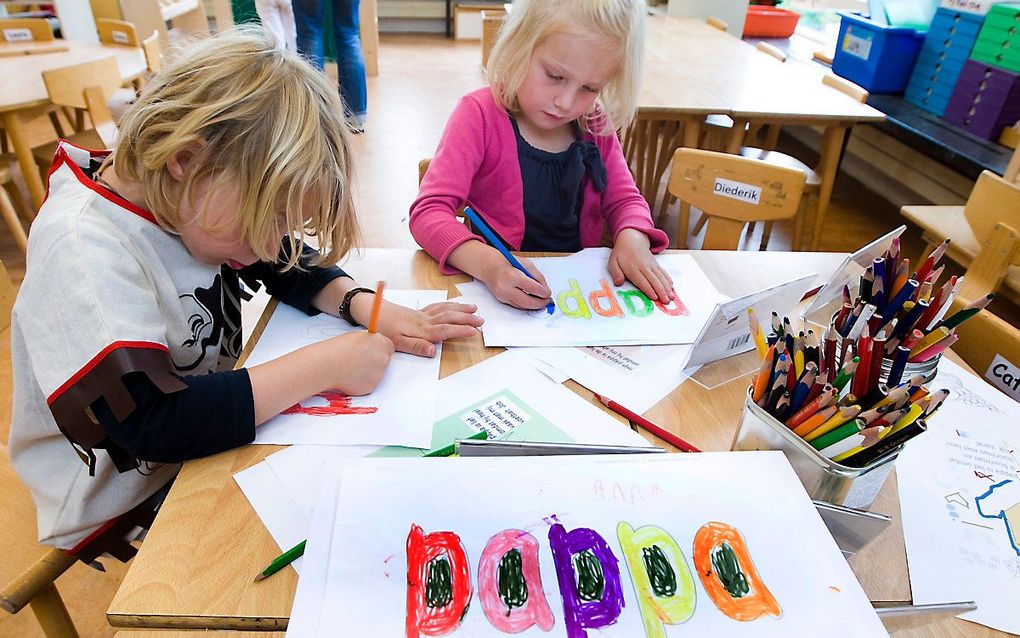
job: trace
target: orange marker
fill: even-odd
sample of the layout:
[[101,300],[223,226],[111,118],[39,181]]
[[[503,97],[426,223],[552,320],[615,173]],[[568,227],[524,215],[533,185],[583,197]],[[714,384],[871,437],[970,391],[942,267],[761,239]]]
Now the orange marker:
[[374,333],[377,331],[377,323],[381,308],[385,283],[384,281],[379,281],[377,285],[370,316],[368,327],[368,333]]

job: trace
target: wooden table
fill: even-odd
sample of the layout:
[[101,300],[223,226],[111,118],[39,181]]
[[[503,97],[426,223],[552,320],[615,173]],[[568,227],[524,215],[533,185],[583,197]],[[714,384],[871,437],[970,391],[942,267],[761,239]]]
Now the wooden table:
[[[286,628],[298,576],[289,568],[258,584],[251,582],[254,575],[279,554],[279,549],[231,477],[282,448],[253,445],[186,463],[110,607],[106,617],[114,627],[240,629],[270,631]],[[734,377],[716,369],[715,374],[729,380],[709,390],[694,381],[684,383],[646,414],[654,421],[707,450],[728,450],[741,412],[748,372]],[[690,253],[721,292],[737,296],[811,271],[827,275],[841,263],[843,254],[811,253],[696,251]],[[895,480],[886,483],[873,509],[893,516],[896,524],[849,562],[867,593],[875,601],[910,601]],[[392,288],[446,289],[455,294],[453,285],[468,278],[439,276],[435,261],[422,252],[403,249],[370,249],[344,264],[346,270],[363,282],[385,279]],[[500,352],[502,348],[484,348],[480,337],[444,344],[440,374],[442,378]],[[984,636],[983,627],[954,619],[945,622],[971,633],[910,634]],[[598,406],[591,393],[570,381],[567,386]],[[647,439],[670,449],[666,444],[643,432]]]
[[[737,152],[742,142],[745,124],[815,125],[824,127],[818,164],[815,169],[821,179],[818,203],[818,220],[822,219],[830,200],[843,142],[849,129],[856,123],[881,121],[885,115],[820,82],[825,72],[820,66],[792,61],[784,63],[759,52],[752,46],[695,18],[650,16],[647,21],[646,54],[637,122],[657,127],[655,135],[647,134],[639,156],[638,186],[645,195],[652,198],[677,146],[697,147],[700,128],[707,114],[729,115],[734,120],[733,133],[727,145],[727,152]],[[821,227],[819,222],[810,243],[811,247],[817,244]],[[678,240],[680,248],[685,247],[686,233],[682,231]]]
[[26,47],[23,43],[11,45],[0,43],[0,120],[10,139],[34,205],[37,209],[42,204],[45,194],[44,186],[32,154],[32,148],[25,131],[26,122],[43,113],[50,102],[42,77],[42,71],[60,68],[108,57],[115,57],[123,79],[126,83],[141,76],[148,69],[142,50],[116,46],[59,40],[45,45],[65,47],[63,51],[25,55],[5,55],[4,52],[18,51],[23,54]]

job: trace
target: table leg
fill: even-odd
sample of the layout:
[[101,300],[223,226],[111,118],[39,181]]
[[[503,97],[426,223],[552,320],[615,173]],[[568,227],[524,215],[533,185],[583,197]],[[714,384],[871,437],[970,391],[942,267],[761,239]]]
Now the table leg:
[[813,222],[807,227],[810,231],[811,240],[809,249],[817,252],[820,241],[828,205],[830,201],[838,168],[840,153],[844,139],[849,128],[841,123],[825,127],[821,141],[819,163],[816,169],[821,181],[818,194],[815,214]]
[[379,76],[378,62],[379,42],[377,7],[376,0],[362,0],[359,7],[360,34],[367,76]]
[[45,196],[45,189],[37,167],[32,154],[32,148],[24,132],[22,119],[19,113],[15,111],[6,111],[1,114],[4,128],[9,137],[31,197],[33,210],[32,217],[41,205]]

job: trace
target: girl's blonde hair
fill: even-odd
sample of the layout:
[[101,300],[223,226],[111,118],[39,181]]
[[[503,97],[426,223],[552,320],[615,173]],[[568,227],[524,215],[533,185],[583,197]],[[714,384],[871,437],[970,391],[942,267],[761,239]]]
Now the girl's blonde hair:
[[[359,234],[352,198],[352,163],[344,107],[335,88],[320,73],[295,54],[277,49],[269,36],[255,26],[230,30],[195,43],[175,62],[147,82],[142,96],[125,112],[119,127],[119,142],[113,155],[115,173],[142,184],[149,208],[160,224],[174,232],[190,220],[180,219],[180,203],[191,196],[190,186],[209,178],[209,194],[226,185],[237,189],[240,199],[236,217],[242,238],[262,261],[276,261],[283,234],[289,232],[291,255],[285,269],[297,265],[304,234],[318,237],[320,263],[335,263],[358,243]],[[167,161],[175,153],[190,146],[195,149],[184,180],[175,180],[167,170]],[[198,220],[204,219],[207,202],[202,202]],[[280,213],[286,214],[285,228],[279,221]]]
[[610,43],[618,43],[621,54],[621,63],[617,73],[602,90],[591,111],[582,116],[582,127],[596,134],[607,134],[629,125],[636,110],[643,61],[645,0],[516,0],[489,58],[486,74],[496,102],[511,113],[519,113],[517,93],[526,75],[534,50],[551,35],[560,32],[572,32],[606,39]]

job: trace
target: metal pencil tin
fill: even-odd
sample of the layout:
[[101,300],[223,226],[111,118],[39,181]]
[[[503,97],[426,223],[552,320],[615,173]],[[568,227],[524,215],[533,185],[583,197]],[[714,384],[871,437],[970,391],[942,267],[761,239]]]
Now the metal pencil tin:
[[[941,353],[927,361],[918,363],[906,363],[904,369],[902,376],[903,381],[921,373],[924,377],[923,381],[926,385],[936,377],[938,364],[941,359],[942,355]],[[886,383],[892,366],[892,359],[884,356],[881,365],[880,379],[881,383]],[[842,346],[843,338],[837,331],[835,334],[837,356],[842,350]]]
[[731,447],[733,451],[779,450],[784,453],[811,498],[839,505],[862,509],[867,508],[875,499],[886,479],[901,448],[894,449],[863,468],[853,468],[842,465],[824,457],[801,437],[795,434],[784,424],[776,420],[752,400],[749,387],[741,420]]

